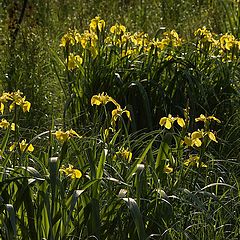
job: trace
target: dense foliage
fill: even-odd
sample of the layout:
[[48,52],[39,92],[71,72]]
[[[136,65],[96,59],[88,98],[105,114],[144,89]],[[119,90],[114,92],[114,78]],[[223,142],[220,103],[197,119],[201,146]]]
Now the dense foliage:
[[141,0],[79,1],[39,1],[25,0],[21,2],[4,0],[0,9],[0,78],[1,82],[0,111],[0,239],[122,239],[238,239],[240,235],[239,187],[240,129],[239,125],[240,105],[240,73],[239,58],[240,48],[239,23],[240,1],[221,0],[209,1],[145,1]]

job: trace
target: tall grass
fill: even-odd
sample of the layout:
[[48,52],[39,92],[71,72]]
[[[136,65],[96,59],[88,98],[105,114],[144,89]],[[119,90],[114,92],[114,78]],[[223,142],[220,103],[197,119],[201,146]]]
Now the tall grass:
[[28,0],[21,3],[4,1],[0,10],[1,93],[0,103],[0,238],[5,240],[22,239],[120,239],[238,239],[240,235],[239,202],[240,191],[239,186],[239,74],[238,3],[231,1],[146,1],[141,0],[107,1],[34,1]]
[[[208,146],[213,138],[205,134],[192,139],[202,142],[202,146],[186,141],[188,126],[188,115],[186,111],[182,131],[175,125],[168,129],[164,118],[159,122],[165,124],[166,129],[159,129],[149,133],[126,135],[126,131],[120,123],[125,120],[118,119],[120,125],[111,133],[108,120],[101,130],[101,134],[89,137],[87,132],[80,136],[72,130],[68,131],[47,131],[37,136],[22,150],[20,142],[11,155],[8,149],[10,139],[9,130],[5,132],[5,142],[2,151],[1,182],[0,186],[1,196],[1,239],[77,239],[82,238],[111,239],[115,238],[120,239],[184,239],[188,238],[204,239],[221,238],[237,239],[239,232],[238,206],[239,188],[236,176],[239,163],[234,160],[223,161],[214,158],[208,150]],[[204,131],[208,131],[210,122],[206,122]],[[106,117],[111,117],[109,111],[105,111]],[[34,151],[30,150],[30,143],[35,147]],[[190,157],[192,153],[194,157],[199,155],[200,159]],[[213,117],[209,117],[207,121],[212,121]]]

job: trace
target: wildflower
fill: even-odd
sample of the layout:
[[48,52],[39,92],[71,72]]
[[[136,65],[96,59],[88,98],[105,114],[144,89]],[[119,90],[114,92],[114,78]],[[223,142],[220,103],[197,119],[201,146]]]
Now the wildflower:
[[19,148],[22,153],[26,151],[31,152],[35,151],[34,150],[34,148],[32,144],[26,143],[26,138],[24,141],[23,139],[20,143],[16,143],[16,142],[11,145],[9,150],[12,151],[15,149],[18,144],[19,144]]
[[196,155],[190,155],[190,157],[184,161],[184,165],[188,167],[191,166],[191,167],[195,167],[199,168],[200,167],[205,168],[208,166],[205,164],[201,161],[200,162],[200,157]]
[[28,144],[27,145],[26,140],[22,140],[20,144],[19,145],[21,153],[22,152],[26,151],[33,152],[34,150],[34,148],[32,144]]
[[202,130],[197,130],[190,134],[189,132],[187,137],[186,135],[183,142],[188,146],[195,147],[193,146],[200,147],[202,144],[202,139],[206,136],[208,136],[210,140],[211,140],[217,143],[216,137],[215,136],[213,132],[209,131],[205,132]]
[[14,150],[17,145],[17,143],[13,143],[10,147],[9,149],[11,153],[13,150]]
[[106,128],[103,133],[103,136],[105,140],[109,137],[110,131],[113,132],[114,132],[114,129],[110,127],[108,128]]
[[114,34],[119,35],[124,34],[126,31],[126,27],[118,23],[115,24],[115,25],[110,28],[110,32]]
[[88,47],[90,47],[95,48],[96,46],[96,45],[98,38],[97,34],[93,32],[91,32],[87,30],[85,30],[83,34],[82,33],[80,38],[81,39],[79,39],[83,48],[86,49]]
[[179,126],[183,128],[186,126],[184,119],[182,118],[177,117],[176,119]]
[[9,93],[4,92],[2,95],[1,97],[0,95],[0,111],[3,115],[4,111],[4,107],[5,109],[4,103],[10,101],[8,100],[12,100],[11,94]]
[[221,123],[221,121],[215,117],[214,116],[214,115],[206,117],[206,116],[202,114],[197,118],[195,118],[196,123],[197,122],[202,121],[203,122],[212,121],[212,120],[217,122],[220,123]]
[[131,118],[130,111],[126,110],[126,108],[122,109],[120,105],[118,106],[117,107],[117,108],[112,111],[112,118],[111,122],[113,126],[114,126],[117,120],[120,116],[122,116],[123,113],[127,113],[126,114],[130,121],[131,121]]
[[98,28],[99,32],[103,32],[102,31],[105,27],[105,21],[98,16],[93,19],[91,21],[89,27],[90,25],[90,31],[92,31],[95,32]]
[[116,157],[119,156],[128,161],[129,162],[131,161],[132,157],[132,152],[128,150],[130,149],[126,148],[126,149],[123,147],[121,148],[120,148],[118,152],[116,152],[115,156],[114,154],[114,159],[118,158]]
[[79,55],[75,55],[75,57],[73,53],[70,53],[67,60],[67,66],[69,71],[70,69],[70,71],[75,69],[76,68],[80,65],[82,64],[83,60]]
[[75,136],[80,137],[73,129],[71,129],[65,132],[60,129],[61,130],[59,130],[54,133],[53,133],[60,142],[64,142],[70,139],[70,138]]
[[174,121],[178,120],[177,121],[178,125],[183,128],[184,126],[185,128],[185,122],[183,118],[175,117],[174,117],[170,114],[167,116],[169,117],[165,117],[161,118],[159,123],[162,127],[163,126],[168,129],[171,129],[173,125]]
[[102,104],[102,105],[106,105],[108,102],[112,102],[113,103],[117,106],[120,106],[114,99],[103,92],[100,94],[92,96],[91,100],[91,104],[92,106],[94,105],[98,105],[98,106]]
[[59,171],[62,173],[66,174],[68,176],[66,177],[71,177],[71,179],[73,179],[77,178],[77,179],[81,178],[82,174],[80,170],[76,169],[73,168],[73,165],[69,164],[70,165],[66,168],[63,164]]
[[215,136],[213,132],[209,131],[208,130],[207,134],[210,140],[214,141],[214,142],[218,143],[218,141],[217,141]]
[[212,33],[208,30],[207,30],[205,26],[201,29],[202,28],[197,29],[194,33],[195,36],[199,36],[200,37],[202,42],[212,42],[214,41]]
[[74,45],[75,43],[75,41],[73,33],[72,34],[71,29],[68,33],[64,34],[64,35],[61,39],[60,47],[65,47],[70,44],[70,45]]
[[173,172],[173,168],[169,166],[171,165],[168,164],[164,166],[163,172],[169,174]]
[[15,131],[16,128],[15,123],[12,123],[11,126],[11,130],[14,131]]
[[4,105],[1,101],[0,106],[0,111],[3,115],[4,111]]
[[3,118],[0,123],[0,128],[6,129],[10,126],[12,131],[15,131],[15,124],[14,123],[10,124],[7,120]]
[[18,90],[17,92],[14,92],[10,94],[12,103],[10,104],[9,109],[10,113],[14,108],[16,104],[17,105],[21,107],[24,113],[25,112],[29,112],[31,105],[31,103],[30,102],[25,100],[27,98],[20,95],[24,94]]
[[230,50],[235,44],[235,37],[231,34],[223,34],[225,35],[221,36],[220,41],[220,47],[224,50]]
[[23,113],[24,112],[29,112],[31,105],[32,104],[28,101],[24,101],[22,104]]
[[185,136],[184,139],[184,143],[188,146],[195,147],[193,146],[200,147],[202,145],[202,141],[200,139],[204,137],[204,132],[201,130],[197,130],[199,131],[195,131],[192,133],[190,134],[189,132],[188,136]]
[[3,102],[7,102],[8,100],[12,100],[11,94],[9,93],[4,92],[0,98],[0,102],[2,103]]
[[168,114],[168,117],[165,117],[161,118],[159,123],[160,125],[166,127],[164,128],[170,129],[172,126],[175,120],[174,116],[173,118],[171,114]]
[[0,123],[0,128],[2,128],[7,129],[10,125],[10,124],[7,120],[3,118]]

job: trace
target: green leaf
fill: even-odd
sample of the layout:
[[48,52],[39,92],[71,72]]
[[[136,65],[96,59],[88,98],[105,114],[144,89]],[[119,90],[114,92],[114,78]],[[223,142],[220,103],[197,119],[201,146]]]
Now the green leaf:
[[145,240],[147,237],[147,235],[145,231],[144,225],[140,211],[136,202],[133,198],[122,198],[123,201],[125,201],[130,211],[136,227],[139,239],[140,240]]
[[140,157],[141,158],[139,158],[134,162],[129,171],[126,177],[127,181],[128,183],[129,181],[132,176],[136,171],[137,169],[137,165],[143,162],[148,152],[151,148],[153,143],[158,136],[155,136],[154,138],[147,146]]

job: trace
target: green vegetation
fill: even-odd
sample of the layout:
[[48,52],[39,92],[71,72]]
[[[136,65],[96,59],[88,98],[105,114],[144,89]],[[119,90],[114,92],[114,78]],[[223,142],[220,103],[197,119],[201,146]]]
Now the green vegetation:
[[177,0],[173,1],[136,0],[82,1],[32,1],[0,1],[0,83],[0,239],[6,240],[21,239],[73,239],[141,239],[240,239],[240,213],[239,208],[240,184],[240,85],[239,81],[240,73],[239,59],[240,47],[239,21],[240,7],[239,1],[222,0],[206,1]]

